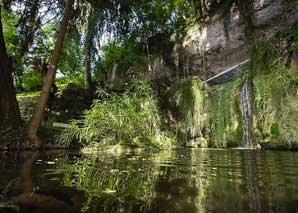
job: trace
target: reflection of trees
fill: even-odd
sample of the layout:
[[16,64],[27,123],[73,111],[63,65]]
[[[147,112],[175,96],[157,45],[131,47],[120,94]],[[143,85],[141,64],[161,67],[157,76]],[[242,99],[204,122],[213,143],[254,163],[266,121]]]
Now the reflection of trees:
[[[75,212],[80,210],[90,212],[240,212],[268,212],[272,211],[285,212],[294,212],[297,208],[297,188],[296,183],[298,175],[297,165],[298,159],[297,153],[284,153],[229,150],[207,150],[185,149],[152,154],[140,153],[136,155],[130,154],[123,154],[119,156],[103,155],[98,157],[84,156],[71,165],[67,155],[47,154],[45,156],[41,153],[29,153],[25,156],[1,156],[0,159],[7,159],[8,165],[0,164],[1,171],[6,171],[1,178],[1,189],[0,202],[11,204],[13,200],[17,200],[21,206],[22,212]],[[48,161],[55,158],[59,158],[55,165],[49,166]],[[12,179],[15,175],[15,171],[21,171],[21,178]],[[62,177],[64,186],[59,185]],[[58,178],[54,182],[49,181],[53,178]],[[44,162],[36,161],[37,157]]]
[[[17,196],[17,201],[21,206],[24,211],[33,212],[52,212],[56,211],[60,212],[64,211],[68,212],[78,212],[79,203],[74,202],[72,203],[68,203],[54,196],[47,194],[43,194],[37,191],[35,191],[33,181],[32,175],[33,163],[40,155],[39,151],[32,154],[31,158],[27,159],[23,165],[21,172],[23,189],[23,193]],[[75,198],[75,194],[70,200]]]
[[208,182],[205,173],[206,168],[202,160],[207,159],[207,153],[203,150],[197,151],[199,150],[186,149],[188,150],[177,150],[174,154],[173,158],[166,162],[164,162],[160,169],[160,175],[155,188],[157,195],[152,202],[150,212],[205,212],[206,190],[208,186]]
[[195,175],[196,181],[196,185],[198,190],[199,196],[197,197],[197,201],[196,203],[198,211],[203,213],[207,212],[207,208],[206,203],[208,189],[209,185],[209,181],[207,177],[207,173],[210,168],[208,168],[207,163],[209,159],[209,155],[208,151],[204,150],[202,150],[198,153],[192,153],[192,156],[196,159],[192,160],[197,164],[196,169],[196,177]]
[[[49,187],[41,189],[34,184],[35,180],[32,176],[37,176],[33,171],[33,167],[37,159],[43,155],[39,152],[27,153],[16,158],[14,163],[17,165],[20,162],[24,162],[20,169],[21,177],[15,178],[10,181],[6,186],[2,192],[4,197],[7,202],[13,204],[13,206],[18,205],[20,208],[21,212],[28,212],[32,213],[37,212],[79,212],[81,201],[82,194],[71,191],[70,193],[60,191],[56,192],[51,188]],[[68,191],[66,188],[60,190]],[[17,167],[15,171],[18,171]],[[23,161],[23,159],[27,159]],[[42,177],[38,177],[39,179]],[[47,184],[49,184],[47,180]]]
[[88,193],[88,198],[81,211],[96,212],[120,212],[125,210],[125,212],[195,212],[197,211],[204,212],[206,195],[207,179],[205,175],[205,163],[196,164],[202,159],[207,159],[207,155],[204,151],[193,153],[196,151],[190,150],[180,150],[169,152],[153,154],[127,155],[123,155],[116,157],[102,156],[98,158],[86,158],[80,159],[73,165],[68,166],[64,178],[64,184],[67,186],[73,186]]
[[158,162],[160,157],[163,158],[162,153],[157,155],[142,155],[134,156],[122,155],[115,158],[110,158],[107,156],[102,156],[99,158],[92,157],[80,159],[73,165],[67,166],[64,178],[64,184],[67,186],[74,186],[77,188],[86,192],[88,197],[81,211],[100,211],[115,212],[123,210],[128,211],[146,211],[150,206],[152,199],[154,196],[154,189],[159,172],[159,164],[153,162]]

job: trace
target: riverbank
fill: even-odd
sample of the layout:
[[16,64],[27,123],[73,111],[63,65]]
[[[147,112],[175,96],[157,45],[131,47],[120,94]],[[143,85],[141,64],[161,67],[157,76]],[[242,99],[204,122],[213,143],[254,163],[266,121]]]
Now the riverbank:
[[[45,144],[40,147],[36,147],[31,145],[24,135],[24,129],[18,129],[16,130],[0,130],[1,135],[0,140],[0,151],[25,151],[42,150],[46,151],[57,150],[79,150],[83,153],[89,154],[94,153],[102,152],[115,153],[136,153],[142,151],[150,151],[154,150],[156,151],[161,150],[165,150],[164,148],[160,149],[158,147],[148,146],[142,146],[122,144],[111,145],[101,146],[100,145],[94,146],[84,146],[77,143],[75,144],[66,145],[62,143],[58,143],[54,140],[48,140],[52,137],[53,139],[56,135],[43,135],[43,137]],[[267,142],[259,142],[255,149],[268,150],[291,151],[298,151],[298,144],[289,143]],[[195,143],[195,145],[184,145],[172,146],[166,150],[171,150],[179,148],[186,149],[198,148],[203,149],[237,149],[242,147],[237,146],[233,143],[234,144],[227,144],[227,147],[216,147],[212,146],[206,147],[198,147]],[[52,131],[52,133],[56,131]]]

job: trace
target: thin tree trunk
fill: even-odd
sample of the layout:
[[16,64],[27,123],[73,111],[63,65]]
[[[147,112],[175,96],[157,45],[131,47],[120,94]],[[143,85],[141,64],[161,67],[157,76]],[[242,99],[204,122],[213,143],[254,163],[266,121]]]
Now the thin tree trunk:
[[48,71],[43,85],[41,96],[34,115],[30,123],[28,131],[28,135],[29,139],[33,144],[37,146],[41,146],[43,143],[37,135],[37,132],[40,126],[42,120],[43,114],[47,104],[51,88],[54,80],[58,62],[61,52],[63,44],[69,21],[74,0],[68,0],[64,12],[63,18],[60,26],[60,30],[56,43],[52,57],[52,60]]
[[21,124],[21,119],[19,109],[13,84],[12,71],[12,66],[11,61],[8,56],[4,39],[2,22],[1,17],[1,5],[0,7],[0,128],[13,127],[19,127]]
[[93,11],[91,11],[88,18],[88,25],[86,38],[85,43],[85,82],[85,89],[91,91],[93,86],[92,84],[91,75],[91,62],[92,52],[91,47],[92,49],[93,31],[93,21],[94,17]]
[[91,91],[93,84],[92,86],[91,73],[91,48],[92,38],[86,38],[85,55],[85,89]]

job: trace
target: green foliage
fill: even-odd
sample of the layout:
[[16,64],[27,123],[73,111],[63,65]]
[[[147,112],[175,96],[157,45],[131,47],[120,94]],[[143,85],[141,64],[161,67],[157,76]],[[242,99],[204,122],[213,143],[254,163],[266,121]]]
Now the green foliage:
[[[267,141],[269,140],[271,135],[270,134],[269,132],[264,132],[266,131],[264,127],[264,120],[265,122],[264,118],[259,118],[256,125],[256,138],[257,138],[262,141],[262,142]],[[258,134],[259,132],[260,134],[260,135]]]
[[65,88],[70,84],[75,84],[77,86],[83,86],[84,84],[84,78],[83,74],[75,74],[71,75],[66,75],[62,77],[56,78],[55,81],[56,86],[60,89],[64,89]]
[[270,73],[272,71],[272,67],[275,62],[275,59],[277,55],[277,50],[272,43],[273,42],[265,41],[259,41],[257,42],[256,42],[253,48],[251,58],[251,71],[252,75],[256,75],[257,73],[266,74]]
[[[100,156],[78,159],[73,165],[69,165],[65,168],[65,172],[63,184],[67,186],[75,187],[87,194],[87,198],[81,209],[82,212],[101,212],[100,209],[105,207],[110,212],[117,212],[120,208],[119,204],[123,207],[124,200],[129,199],[128,203],[137,202],[141,205],[140,209],[144,210],[150,207],[150,204],[154,198],[154,189],[158,180],[159,174],[158,164],[148,163],[143,163],[146,157],[146,162],[162,158],[162,154],[157,155],[144,156],[145,155],[127,157],[126,155],[122,155],[118,156],[114,163],[110,163],[111,156],[101,152]],[[107,162],[104,167],[98,162]],[[131,159],[136,163],[131,165]]]
[[207,140],[208,142],[207,146],[221,147],[225,147],[228,142],[237,143],[242,140],[242,118],[238,100],[239,90],[242,83],[248,76],[242,76],[228,83],[211,87],[202,84],[202,83],[198,78],[194,78],[185,81],[181,81],[175,89],[175,92],[173,96],[174,103],[178,110],[178,117],[177,132],[179,141],[187,142],[193,139],[200,145],[205,145],[203,144],[199,144]]
[[[285,33],[284,32],[287,41],[292,45],[289,45],[289,51],[293,51],[297,56],[298,52],[298,21],[297,23],[289,27]],[[297,5],[297,2],[296,3]]]
[[78,75],[83,72],[84,67],[83,58],[84,53],[83,51],[83,47],[80,43],[80,36],[76,30],[72,29],[71,29],[69,33],[66,36],[65,40],[63,44],[63,48],[60,56],[61,60],[59,60],[59,65],[58,63],[59,70],[62,74],[70,76],[71,79],[73,75]]
[[137,36],[141,41],[145,41],[149,38],[159,33],[171,34],[177,31],[182,31],[190,24],[194,23],[198,16],[199,10],[198,5],[194,1],[174,0],[160,0],[154,1],[146,0],[141,2],[139,1],[132,1],[130,5],[130,12],[127,19],[130,23],[132,20],[135,24],[130,26],[132,27],[129,30],[132,34]]
[[191,139],[202,136],[202,131],[205,124],[205,116],[204,109],[205,99],[207,94],[202,85],[202,82],[198,78],[194,78],[186,81],[181,81],[176,89],[176,92],[173,97],[176,106],[179,110],[180,116],[179,122],[177,127],[180,134],[181,134],[179,139],[185,142],[189,141]]
[[287,134],[284,133],[292,131],[288,128],[292,128],[289,124],[291,119],[288,115],[294,109],[290,106],[289,97],[294,89],[296,92],[296,87],[297,77],[288,69],[285,66],[280,58],[277,58],[270,68],[271,70],[270,74],[264,75],[260,74],[255,76],[254,83],[255,103],[257,116],[259,124],[259,129],[262,134],[266,136],[270,131],[272,139],[287,140],[291,139],[282,138]]
[[257,124],[257,128],[261,135],[261,140],[269,140],[273,139],[278,142],[295,143],[298,131],[296,126],[298,125],[296,121],[295,115],[297,112],[295,102],[293,101],[296,97],[298,78],[294,71],[286,67],[289,62],[296,53],[296,48],[298,41],[297,25],[294,25],[285,31],[277,33],[273,40],[264,42],[257,42],[255,50],[253,53],[252,69],[254,78],[254,88]]
[[267,68],[271,71],[268,75],[262,76],[264,75],[259,75],[257,76],[255,81],[256,87],[256,92],[258,96],[256,98],[257,102],[261,105],[259,107],[264,111],[265,100],[263,99],[270,98],[271,98],[274,103],[274,105],[278,107],[281,106],[283,98],[286,94],[291,85],[295,80],[295,78],[292,74],[290,70],[286,68],[282,61],[282,58],[278,58],[274,60],[272,60],[272,64]]
[[238,78],[226,84],[217,86],[209,90],[208,113],[209,119],[210,139],[214,144],[214,145],[219,147],[226,146],[227,142],[231,140],[240,140],[242,133],[242,122],[240,110],[238,104],[237,97],[238,91],[240,86],[243,81],[243,78]]
[[16,48],[18,47],[16,45],[17,41],[17,33],[15,25],[16,25],[19,18],[20,17],[16,14],[10,13],[8,11],[4,10],[3,9],[1,14],[2,16],[3,32],[8,53],[11,54],[13,54],[14,53]]
[[149,82],[141,81],[135,81],[129,86],[123,94],[109,93],[102,89],[98,89],[98,95],[104,99],[100,100],[95,100],[91,109],[86,111],[85,112],[82,121],[73,121],[72,128],[64,132],[62,138],[64,142],[68,143],[75,139],[86,145],[90,145],[97,144],[98,146],[113,145],[121,143],[140,146],[144,146],[151,145],[160,147],[170,145],[161,143],[166,137],[163,132],[160,131],[160,123],[157,105],[157,99],[150,86]]
[[280,131],[278,123],[272,123],[270,133],[271,131],[271,134],[274,139],[278,139],[280,136]]
[[234,111],[236,115],[237,119],[237,126],[235,130],[234,131],[234,139],[237,141],[242,141],[243,131],[243,124],[242,115],[239,102],[237,99],[237,97],[234,97]]
[[24,91],[28,92],[32,92],[41,90],[43,84],[43,80],[44,78],[42,74],[42,73],[32,70],[30,71],[25,73],[22,77],[22,79]]
[[27,92],[17,93],[17,96],[20,97],[32,97],[39,96],[40,95],[40,91],[35,91],[33,92]]
[[101,62],[99,68],[100,66],[99,72],[109,72],[113,65],[117,63],[117,70],[118,74],[119,74],[128,70],[128,68],[135,64],[147,64],[148,62],[147,56],[144,48],[144,44],[138,42],[133,38],[127,38],[122,41],[115,41],[108,44],[102,47],[101,49],[104,55],[104,59]]
[[287,69],[286,69],[283,63],[280,58],[276,59],[271,61],[273,61],[269,68],[267,69],[271,70],[269,74],[265,75],[259,75],[255,78],[255,82],[256,88],[255,86],[256,94],[256,101],[258,105],[258,107],[264,114],[265,112],[266,108],[266,99],[271,98],[272,101],[275,106],[280,107],[282,103],[283,98],[286,94],[286,93],[290,86],[292,79],[291,72]]

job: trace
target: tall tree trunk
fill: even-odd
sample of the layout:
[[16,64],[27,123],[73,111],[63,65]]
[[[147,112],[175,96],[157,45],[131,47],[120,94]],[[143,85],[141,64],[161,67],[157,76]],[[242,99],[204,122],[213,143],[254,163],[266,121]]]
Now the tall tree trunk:
[[91,48],[92,38],[86,38],[85,51],[85,71],[84,75],[85,81],[84,80],[85,88],[86,90],[90,91],[92,90],[92,86],[91,73]]
[[37,132],[40,126],[42,120],[43,114],[47,104],[52,85],[54,80],[58,62],[61,52],[63,44],[69,21],[74,0],[68,0],[65,8],[63,18],[60,27],[60,31],[57,39],[49,69],[46,76],[43,86],[41,96],[34,115],[30,123],[28,131],[28,136],[30,140],[33,144],[37,146],[41,146],[43,144],[42,140],[38,137]]
[[85,89],[91,91],[93,86],[92,84],[91,75],[91,65],[92,49],[93,31],[93,25],[94,15],[92,10],[92,8],[88,17],[88,25],[86,38],[85,43]]
[[8,56],[4,39],[2,22],[1,17],[1,5],[0,7],[0,128],[11,127],[18,127],[21,125],[21,121],[19,109],[13,84],[12,71],[12,66],[11,61]]

